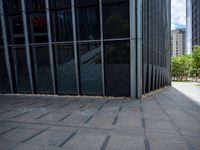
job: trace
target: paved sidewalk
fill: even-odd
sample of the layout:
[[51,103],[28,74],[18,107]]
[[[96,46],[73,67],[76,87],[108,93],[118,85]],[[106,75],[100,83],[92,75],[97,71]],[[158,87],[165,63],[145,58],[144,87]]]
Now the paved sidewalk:
[[200,150],[200,106],[192,102],[191,99],[173,87],[167,87],[159,93],[154,94],[145,98],[141,101],[137,101],[126,99],[121,99],[87,98],[72,97],[38,96],[18,96],[0,95],[0,150],[189,150]]

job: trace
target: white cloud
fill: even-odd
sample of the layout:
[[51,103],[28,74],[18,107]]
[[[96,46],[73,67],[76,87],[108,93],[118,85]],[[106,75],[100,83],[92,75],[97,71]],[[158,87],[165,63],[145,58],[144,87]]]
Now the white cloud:
[[186,26],[186,0],[172,0],[171,3],[171,8],[172,10],[171,15],[172,19],[171,17],[171,23],[172,29],[174,29],[178,26]]

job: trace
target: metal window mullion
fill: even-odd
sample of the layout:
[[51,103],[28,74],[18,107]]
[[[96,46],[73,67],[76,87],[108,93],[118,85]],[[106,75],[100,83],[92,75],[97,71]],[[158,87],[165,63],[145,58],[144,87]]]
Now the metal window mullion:
[[21,0],[22,13],[23,23],[24,35],[25,41],[25,45],[26,57],[28,70],[29,78],[30,85],[32,94],[34,93],[34,88],[33,81],[32,70],[30,57],[30,53],[29,40],[28,33],[27,20],[26,16],[25,1],[23,0]]
[[136,95],[138,99],[141,99],[142,97],[142,0],[137,0],[137,68],[136,66],[137,70],[137,95]]
[[9,54],[8,45],[6,30],[5,17],[4,15],[3,4],[2,0],[0,0],[0,9],[1,23],[2,31],[3,43],[5,58],[6,62],[6,66],[8,74],[8,76],[10,87],[11,93],[14,93],[13,83],[11,71],[10,62]]
[[103,96],[107,95],[106,94],[105,89],[105,75],[104,60],[104,49],[103,34],[103,13],[102,0],[99,0],[99,4],[100,18],[100,28],[101,40],[100,38],[101,42],[101,55],[102,69],[102,82],[103,92]]
[[80,96],[80,85],[79,76],[78,61],[77,45],[76,30],[76,24],[75,15],[75,11],[74,0],[71,0],[72,17],[73,31],[73,38],[74,52],[75,67],[76,75],[77,89],[78,96],[79,94]]
[[49,54],[50,59],[51,75],[52,79],[53,91],[55,95],[57,93],[56,86],[55,72],[54,65],[53,53],[52,42],[51,29],[50,20],[49,5],[49,1],[47,0],[45,0],[46,12],[47,27],[48,37]]
[[130,21],[130,80],[131,82],[130,87],[131,91],[130,89],[131,98],[135,98],[136,96],[136,88],[137,90],[136,85],[136,58],[137,60],[136,53],[136,4],[135,0],[129,0],[129,5]]

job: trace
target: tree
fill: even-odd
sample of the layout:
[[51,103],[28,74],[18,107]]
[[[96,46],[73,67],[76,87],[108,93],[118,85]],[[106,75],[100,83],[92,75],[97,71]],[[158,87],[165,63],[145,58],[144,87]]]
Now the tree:
[[194,46],[193,49],[192,57],[193,59],[193,69],[195,70],[196,80],[198,79],[200,72],[200,46]]

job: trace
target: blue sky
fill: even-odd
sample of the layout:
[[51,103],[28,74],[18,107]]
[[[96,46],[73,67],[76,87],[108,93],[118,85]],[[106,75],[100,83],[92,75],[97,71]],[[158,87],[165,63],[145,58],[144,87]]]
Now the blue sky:
[[172,24],[171,25],[172,29],[178,28],[182,28],[186,27],[186,0],[172,0],[171,3],[172,12],[171,15],[172,16],[171,21]]

